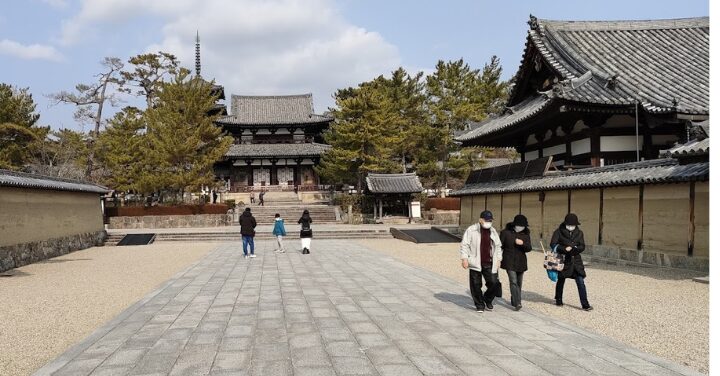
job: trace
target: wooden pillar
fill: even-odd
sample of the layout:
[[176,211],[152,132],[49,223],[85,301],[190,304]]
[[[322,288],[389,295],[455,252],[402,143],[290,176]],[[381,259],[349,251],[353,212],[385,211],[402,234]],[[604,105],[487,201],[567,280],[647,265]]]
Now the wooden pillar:
[[377,220],[377,217],[378,203],[376,198],[374,198],[373,203],[373,219],[376,220]]
[[383,198],[379,199],[379,217],[381,221],[383,217],[383,203],[382,199]]
[[643,246],[644,229],[643,226],[643,218],[644,196],[644,186],[642,183],[639,187],[639,200],[638,223],[638,231],[637,250],[641,250]]
[[253,179],[254,181],[253,175],[252,160],[246,160],[247,169],[248,177],[247,182],[248,186],[253,186],[254,182]]
[[694,247],[695,229],[695,209],[694,211],[695,203],[695,182],[690,182],[689,210],[689,216],[688,239],[688,256],[693,256]]
[[591,150],[590,155],[590,159],[592,167],[599,167],[601,163],[600,162],[601,157],[600,144],[600,128],[594,128],[589,132],[590,138]]
[[598,240],[598,245],[602,245],[603,225],[603,218],[604,196],[604,188],[600,188],[599,191],[600,196],[599,209],[599,219]]

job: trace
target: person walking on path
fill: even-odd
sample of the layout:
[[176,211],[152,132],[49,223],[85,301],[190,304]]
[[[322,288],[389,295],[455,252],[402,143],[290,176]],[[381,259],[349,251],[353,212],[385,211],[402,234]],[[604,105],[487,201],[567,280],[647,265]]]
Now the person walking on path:
[[250,203],[253,204],[255,203],[255,195],[254,191],[251,191],[250,196]]
[[[499,236],[497,232],[492,226],[493,216],[491,212],[486,210],[480,214],[479,222],[467,228],[463,236],[460,250],[462,267],[469,270],[470,290],[477,312],[492,311],[494,307],[492,303],[496,295],[497,275],[499,267],[503,257],[503,253]],[[485,279],[486,290],[483,295],[482,291],[482,279]]]
[[569,212],[559,227],[553,234],[550,243],[551,248],[556,249],[558,253],[564,256],[564,269],[558,273],[558,280],[556,283],[555,295],[556,305],[563,306],[563,291],[566,278],[574,279],[577,285],[581,305],[584,310],[589,311],[594,308],[590,305],[587,298],[587,291],[584,281],[586,274],[581,254],[585,249],[584,235],[581,229],[577,228],[580,224],[577,215]]
[[262,189],[259,195],[259,204],[260,206],[264,206],[264,199],[265,191],[263,190]]
[[284,225],[284,221],[281,217],[279,213],[275,213],[275,219],[273,231],[273,235],[276,236],[278,247],[274,252],[282,253],[286,252],[285,248],[283,244],[283,237],[286,236],[286,231]]
[[310,216],[309,212],[306,208],[298,222],[301,226],[300,234],[302,250],[302,254],[310,254],[310,246],[312,238],[312,231],[311,227],[312,219]]
[[500,232],[500,238],[503,250],[502,255],[501,268],[506,270],[510,284],[511,300],[511,304],[517,312],[522,308],[521,297],[523,275],[527,269],[527,258],[526,253],[532,251],[532,245],[530,235],[528,220],[524,215],[519,214],[515,216],[513,222],[507,223],[506,228]]
[[[254,248],[254,244],[255,228],[257,225],[256,219],[252,215],[249,207],[244,211],[239,220],[241,231],[243,246],[244,258],[255,258]],[[248,244],[250,247],[250,254],[248,257]]]

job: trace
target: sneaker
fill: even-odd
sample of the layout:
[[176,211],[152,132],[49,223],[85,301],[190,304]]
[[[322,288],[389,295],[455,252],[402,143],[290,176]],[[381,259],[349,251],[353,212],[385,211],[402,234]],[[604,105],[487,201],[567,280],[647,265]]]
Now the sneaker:
[[478,307],[476,307],[476,312],[480,313],[484,313],[484,308]]
[[279,249],[274,250],[275,253],[279,253],[282,251]]
[[584,307],[583,310],[588,311],[592,311],[593,309],[593,307],[591,306],[586,306],[588,307]]
[[254,254],[252,254],[248,257],[252,258],[256,258],[256,255]]
[[248,255],[244,255],[244,258],[247,259],[248,257]]
[[562,301],[560,301],[556,300],[555,305],[558,306],[562,306],[564,305]]
[[494,309],[492,302],[486,302],[486,309],[489,311],[493,311],[493,307]]
[[521,310],[522,306],[523,305],[519,304],[518,305],[514,307],[515,311],[517,311]]
[[278,253],[285,253],[287,252],[283,249],[284,250],[279,250]]

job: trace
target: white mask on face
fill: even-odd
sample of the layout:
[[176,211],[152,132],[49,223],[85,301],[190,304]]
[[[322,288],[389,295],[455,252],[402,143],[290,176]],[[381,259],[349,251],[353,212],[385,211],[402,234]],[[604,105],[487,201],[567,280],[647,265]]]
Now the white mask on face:
[[492,226],[492,222],[485,222],[481,224],[482,228],[486,229],[490,229]]
[[567,225],[565,226],[567,230],[572,232],[573,231],[576,229],[576,226],[572,225]]
[[525,228],[525,226],[514,226],[515,233],[516,232],[522,232]]

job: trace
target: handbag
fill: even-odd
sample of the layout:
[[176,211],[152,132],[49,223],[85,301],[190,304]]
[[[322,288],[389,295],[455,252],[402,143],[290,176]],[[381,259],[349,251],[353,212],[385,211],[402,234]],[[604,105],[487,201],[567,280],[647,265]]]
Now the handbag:
[[557,246],[551,251],[549,252],[545,250],[544,246],[541,241],[541,246],[543,250],[544,256],[543,266],[547,270],[558,271],[562,271],[564,268],[564,258],[556,252]]
[[495,297],[500,298],[502,297],[502,285],[498,278],[496,273],[496,282]]

